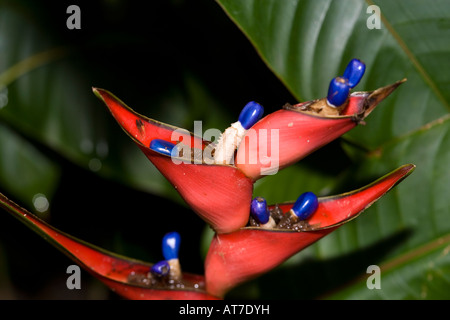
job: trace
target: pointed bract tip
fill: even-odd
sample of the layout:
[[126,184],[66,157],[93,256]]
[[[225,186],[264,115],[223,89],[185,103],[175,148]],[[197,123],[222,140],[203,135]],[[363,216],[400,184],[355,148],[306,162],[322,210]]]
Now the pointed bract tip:
[[108,106],[109,109],[108,102],[107,104],[108,99],[114,98],[114,99],[118,100],[112,93],[107,90],[100,88],[96,87],[92,87],[92,90],[96,97],[98,98]]
[[368,116],[372,111],[380,102],[386,98],[403,83],[407,81],[406,77],[403,79],[398,81],[390,85],[385,86],[377,89],[369,93],[369,94],[365,100],[365,104],[364,108],[363,115],[364,118]]
[[92,90],[95,95],[102,100],[103,100],[103,98],[100,92],[101,89],[94,87],[92,87]]

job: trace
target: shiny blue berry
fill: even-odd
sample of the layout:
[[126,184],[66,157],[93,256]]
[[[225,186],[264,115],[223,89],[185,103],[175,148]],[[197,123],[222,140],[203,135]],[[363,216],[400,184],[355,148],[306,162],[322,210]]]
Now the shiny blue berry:
[[168,141],[161,139],[156,139],[152,140],[149,147],[152,150],[165,155],[170,156],[173,154],[177,157],[176,148],[177,150],[176,145]]
[[365,63],[358,59],[352,59],[348,65],[347,66],[344,72],[343,77],[347,79],[349,84],[350,88],[353,88],[359,83],[363,76],[365,71]]
[[310,192],[306,192],[299,196],[297,200],[294,204],[291,210],[300,220],[304,220],[308,218],[317,210],[318,206],[318,199],[316,195],[314,193]]
[[159,262],[158,262],[153,265],[150,270],[150,272],[156,275],[160,276],[164,276],[168,274],[170,270],[170,266],[168,262],[164,260]]
[[181,240],[179,233],[175,232],[168,232],[163,238],[162,245],[162,249],[163,255],[166,260],[177,259],[178,259],[178,254],[180,246]]
[[350,88],[349,84],[347,79],[342,77],[337,77],[331,80],[328,91],[327,100],[328,104],[333,107],[337,107],[345,103],[349,94]]
[[265,224],[269,221],[270,215],[270,211],[268,210],[267,203],[265,199],[260,197],[257,197],[252,200],[251,205],[251,214],[255,220],[256,219],[260,224]]
[[239,121],[244,129],[248,130],[250,128],[261,118],[264,112],[264,108],[259,104],[255,102],[252,101],[246,104],[246,105],[241,112],[239,116]]

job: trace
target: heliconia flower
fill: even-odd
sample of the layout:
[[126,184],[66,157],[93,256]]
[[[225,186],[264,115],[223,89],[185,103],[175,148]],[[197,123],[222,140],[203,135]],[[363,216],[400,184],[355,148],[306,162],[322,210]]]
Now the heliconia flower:
[[[366,209],[409,175],[416,167],[411,164],[403,166],[362,188],[347,193],[318,199],[318,205],[313,214],[306,220],[311,227],[302,231],[298,231],[274,228],[270,229],[258,227],[245,227],[229,234],[214,234],[205,262],[206,291],[212,295],[222,297],[231,289],[239,284],[254,278],[274,268],[296,253],[315,242],[344,224],[356,218]],[[283,212],[287,212],[293,208],[294,203],[283,203],[278,206]]]
[[165,124],[138,114],[132,110],[110,92],[102,89],[94,88],[94,93],[103,100],[118,123],[162,174],[169,180],[190,207],[216,231],[221,233],[234,231],[245,225],[248,220],[248,210],[251,201],[254,182],[233,165],[225,164],[210,164],[185,162],[181,161],[174,163],[173,159],[167,154],[152,150],[149,146],[153,140],[158,139],[157,148],[170,148],[168,144],[163,144],[160,140],[174,144],[179,141],[172,141],[173,133],[177,129],[177,136],[183,143],[194,147],[199,150],[203,150],[210,142],[204,140],[185,130]]
[[[271,174],[297,161],[348,131],[362,121],[375,107],[378,103],[392,92],[403,80],[392,85],[369,92],[356,92],[351,94],[340,115],[322,115],[321,112],[311,111],[315,108],[326,109],[339,109],[327,106],[326,98],[289,106],[270,114],[252,126],[245,126],[245,138],[238,147],[234,163],[229,164],[191,161],[185,161],[173,157],[173,151],[180,151],[174,147],[181,143],[201,152],[207,150],[211,143],[185,130],[146,117],[137,113],[107,90],[97,88],[93,88],[94,93],[103,101],[119,124],[156,167],[171,183],[190,207],[218,233],[228,233],[245,226],[248,220],[248,209],[251,202],[254,181],[267,174]],[[255,115],[251,117],[252,122],[260,116],[263,108],[252,102],[248,106],[252,107]],[[172,140],[176,131],[177,141]],[[249,139],[257,143],[248,143]]]
[[[309,154],[339,137],[361,123],[381,101],[393,92],[405,79],[370,92],[352,92],[344,104],[337,107],[329,105],[326,98],[301,103],[294,105],[287,104],[282,109],[269,114],[256,123],[247,133],[238,149],[235,162],[237,167],[249,178],[256,180],[266,175],[273,174],[286,167],[300,160]],[[334,81],[331,82],[331,89],[342,90],[334,87]],[[343,88],[345,96],[348,91]],[[343,102],[340,97],[338,102]]]
[[71,259],[122,297],[129,299],[144,300],[160,300],[164,299],[177,300],[216,300],[217,298],[208,294],[204,289],[205,285],[204,276],[190,273],[182,273],[182,286],[152,286],[145,281],[149,279],[146,275],[154,265],[153,271],[161,274],[165,272],[164,267],[169,264],[164,261],[162,263],[152,264],[118,255],[85,242],[58,230],[13,202],[0,193],[0,206],[65,254]]

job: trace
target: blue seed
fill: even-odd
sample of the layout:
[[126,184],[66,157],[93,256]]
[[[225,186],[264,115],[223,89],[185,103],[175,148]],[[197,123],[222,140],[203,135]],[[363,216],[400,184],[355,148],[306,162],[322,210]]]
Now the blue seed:
[[256,219],[260,224],[265,224],[269,221],[270,215],[270,213],[268,209],[267,204],[265,199],[260,197],[257,197],[252,200],[251,205],[251,214],[255,220]]
[[294,204],[291,210],[300,220],[304,220],[308,218],[317,210],[318,206],[318,199],[316,195],[314,193],[310,192],[306,192],[299,196],[297,200]]
[[153,140],[152,140],[149,147],[152,150],[165,155],[170,156],[173,154],[175,155],[173,156],[177,156],[177,150],[176,145],[168,141],[160,139],[155,139]]
[[255,102],[252,101],[246,104],[246,105],[241,112],[239,116],[239,121],[243,127],[247,130],[253,126],[262,116],[264,112],[264,108],[259,104]]
[[170,266],[167,261],[163,260],[163,261],[158,262],[153,265],[150,270],[150,272],[159,276],[164,276],[168,274],[170,270]]
[[166,234],[163,238],[162,245],[162,249],[163,255],[166,260],[177,259],[178,259],[178,254],[180,246],[181,238],[178,232],[171,232]]
[[365,63],[358,59],[352,59],[345,69],[343,76],[344,78],[348,79],[348,83],[351,89],[352,88],[353,88],[359,83],[363,76],[365,71]]
[[329,86],[327,98],[328,105],[332,106],[333,107],[337,107],[341,105],[346,101],[349,94],[350,88],[347,79],[342,77],[337,77],[333,79],[332,80]]

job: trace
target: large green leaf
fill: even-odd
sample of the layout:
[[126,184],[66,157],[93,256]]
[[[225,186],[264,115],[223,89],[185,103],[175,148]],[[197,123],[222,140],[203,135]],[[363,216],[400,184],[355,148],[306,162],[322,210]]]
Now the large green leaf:
[[28,141],[24,139],[8,128],[0,123],[0,183],[9,193],[13,194],[24,203],[38,213],[45,213],[49,209],[49,205],[59,181],[59,173],[60,169],[58,165],[39,151],[35,146]]
[[[414,163],[418,168],[411,178],[368,210],[363,216],[314,245],[311,249],[288,262],[284,267],[293,272],[276,272],[263,278],[289,283],[293,274],[303,274],[306,269],[313,280],[304,283],[315,287],[286,287],[285,297],[320,296],[332,288],[336,294],[326,297],[349,298],[449,298],[448,256],[450,243],[450,171],[448,167],[450,160],[450,96],[448,71],[450,60],[450,9],[446,1],[369,1],[245,0],[218,0],[219,4],[249,39],[263,60],[299,101],[325,96],[330,79],[342,73],[351,58],[361,58],[367,65],[366,74],[356,90],[372,90],[406,77],[408,81],[374,111],[367,119],[367,125],[356,128],[344,137],[343,148],[351,161],[338,162],[327,152],[316,158],[307,158],[304,162],[272,177],[267,177],[256,186],[255,193],[269,197],[275,182],[291,198],[308,189],[323,193],[362,183],[403,163]],[[366,288],[366,268],[373,263],[381,267],[381,290]],[[366,24],[373,12],[367,8],[371,5],[378,5],[381,13],[381,29],[369,29]],[[256,284],[263,293],[271,297],[269,282],[260,281]],[[321,176],[324,184],[322,188],[317,184]],[[333,166],[343,164],[340,170]]]

